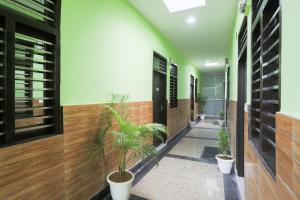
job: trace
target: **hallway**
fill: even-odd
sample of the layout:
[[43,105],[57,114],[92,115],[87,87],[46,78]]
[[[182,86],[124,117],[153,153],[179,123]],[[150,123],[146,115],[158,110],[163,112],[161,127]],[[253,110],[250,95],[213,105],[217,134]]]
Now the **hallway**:
[[124,0],[0,0],[0,200],[200,200],[300,200],[300,116],[299,68],[300,25],[299,0]]
[[189,200],[197,199],[204,200],[216,199],[221,200],[236,200],[240,199],[235,179],[235,175],[222,175],[218,170],[214,157],[217,153],[217,142],[216,140],[219,127],[211,122],[199,122],[196,126],[186,133],[184,133],[175,141],[175,145],[170,151],[166,152],[164,156],[160,161],[157,167],[154,166],[133,188],[133,194],[152,200],[164,200],[169,199],[176,200],[180,200],[184,199]]

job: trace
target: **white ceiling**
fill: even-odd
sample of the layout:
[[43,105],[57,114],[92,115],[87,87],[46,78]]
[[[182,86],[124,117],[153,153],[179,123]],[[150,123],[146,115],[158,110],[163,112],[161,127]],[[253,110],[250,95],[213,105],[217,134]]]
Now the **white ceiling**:
[[[238,0],[206,0],[206,6],[172,13],[170,13],[162,0],[128,0],[130,4],[131,4],[143,15],[161,32],[185,55],[191,59],[194,64],[204,71],[214,71],[223,70],[225,63],[225,58],[229,56],[230,52],[230,47],[238,2]],[[221,65],[217,67],[204,67],[204,63],[208,60],[212,62],[217,62]],[[186,19],[191,16],[198,18],[195,24],[187,24]]]

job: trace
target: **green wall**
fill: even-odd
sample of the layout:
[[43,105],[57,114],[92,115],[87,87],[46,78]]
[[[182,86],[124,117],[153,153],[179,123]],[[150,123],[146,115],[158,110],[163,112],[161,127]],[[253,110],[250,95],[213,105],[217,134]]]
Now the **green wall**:
[[111,93],[126,93],[130,95],[132,101],[141,101],[152,100],[152,67],[153,51],[156,51],[167,58],[171,58],[175,63],[179,65],[178,90],[178,99],[189,98],[189,90],[190,72],[200,79],[200,74],[184,55],[180,52],[138,12],[124,0],[62,0],[61,45],[61,104],[66,105],[89,104],[109,101]]
[[[299,36],[300,34],[300,27],[296,24],[299,24],[300,14],[298,9],[300,6],[300,0],[289,0],[287,1],[282,1],[282,41],[281,64],[281,113],[289,115],[293,117],[300,118],[300,88],[299,90],[300,80],[299,54],[300,40]],[[230,63],[231,67],[230,76],[231,79],[230,84],[230,100],[237,100],[237,47],[238,43],[237,40],[236,35],[239,31],[244,16],[237,11],[236,23],[235,28],[233,33],[232,48],[230,58]],[[251,10],[248,16],[248,49],[247,72],[247,103],[250,104],[251,102],[251,65],[251,23],[252,15]],[[248,5],[250,6],[252,0],[248,0]]]
[[300,0],[286,0],[282,2],[282,47],[281,82],[281,112],[295,117],[300,118],[300,66],[299,61],[300,55],[299,51],[300,43],[300,28],[299,24],[300,14],[299,10],[300,6]]

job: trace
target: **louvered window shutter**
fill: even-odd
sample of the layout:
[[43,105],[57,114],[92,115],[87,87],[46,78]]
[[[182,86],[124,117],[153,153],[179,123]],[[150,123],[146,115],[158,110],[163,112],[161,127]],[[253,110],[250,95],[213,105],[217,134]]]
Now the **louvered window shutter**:
[[172,63],[171,65],[170,72],[170,108],[174,108],[178,106],[177,91],[177,84],[178,80],[176,79],[178,79],[177,74],[178,76],[178,69],[177,65],[176,65]]
[[62,130],[60,100],[60,6],[60,0],[25,0],[21,1],[9,0],[4,0],[0,5],[0,64],[2,76],[1,83],[2,88],[1,93],[1,110],[3,111],[1,117],[2,121],[1,128],[1,145],[9,145],[47,136],[61,134]]

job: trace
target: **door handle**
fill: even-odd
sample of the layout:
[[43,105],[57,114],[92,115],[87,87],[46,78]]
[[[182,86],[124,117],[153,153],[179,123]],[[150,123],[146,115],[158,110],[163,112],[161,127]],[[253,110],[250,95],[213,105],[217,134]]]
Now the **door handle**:
[[161,105],[161,111],[163,111],[163,107],[164,108],[162,104]]

